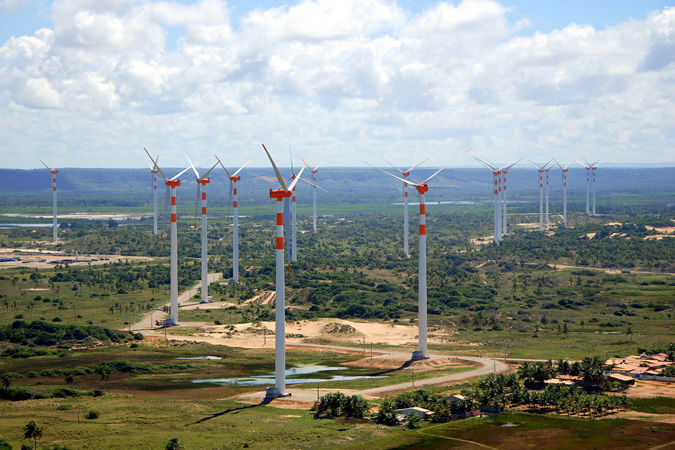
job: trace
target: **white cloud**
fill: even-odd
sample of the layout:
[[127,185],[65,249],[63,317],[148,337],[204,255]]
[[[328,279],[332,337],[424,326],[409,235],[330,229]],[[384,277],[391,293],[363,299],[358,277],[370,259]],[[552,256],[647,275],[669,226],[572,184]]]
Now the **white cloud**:
[[[509,19],[510,9],[495,0],[466,0],[452,4],[443,1],[416,15],[388,0],[304,0],[294,6],[253,10],[234,25],[228,4],[220,0],[203,0],[187,5],[171,1],[125,0],[55,0],[52,7],[53,30],[39,29],[34,35],[12,37],[0,47],[0,121],[10,135],[30,120],[34,129],[29,136],[7,136],[8,145],[20,138],[25,153],[14,163],[18,166],[33,166],[34,153],[47,146],[64,150],[86,141],[88,154],[71,153],[66,164],[92,165],[91,152],[99,151],[98,165],[143,165],[143,155],[137,151],[144,143],[168,154],[164,161],[183,164],[181,152],[188,149],[199,159],[207,162],[216,148],[231,148],[233,163],[252,158],[256,164],[266,164],[256,146],[263,141],[284,149],[290,135],[304,157],[340,165],[360,164],[360,160],[384,150],[401,160],[409,151],[428,153],[438,165],[457,149],[473,145],[477,152],[498,160],[526,156],[538,159],[579,155],[622,161],[673,161],[675,144],[675,7],[656,11],[643,20],[632,20],[603,29],[573,24],[548,33],[523,34],[524,18]],[[170,26],[183,30],[176,49],[166,50]],[[39,133],[40,127],[58,130],[59,134]],[[124,158],[109,148],[124,149]]]
[[0,0],[0,14],[5,13],[15,13],[22,9],[29,4],[30,4],[32,0]]

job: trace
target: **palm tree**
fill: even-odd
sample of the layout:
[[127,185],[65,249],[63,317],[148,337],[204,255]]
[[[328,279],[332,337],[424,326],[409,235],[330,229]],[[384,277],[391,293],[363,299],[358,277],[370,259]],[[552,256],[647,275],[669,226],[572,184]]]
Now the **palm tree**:
[[37,449],[37,440],[42,437],[43,431],[42,433],[42,428],[37,425],[34,421],[30,421],[25,425],[24,430],[24,439],[34,439],[34,449]]
[[3,388],[8,388],[11,386],[12,382],[12,377],[8,374],[3,374],[0,378],[2,385]]

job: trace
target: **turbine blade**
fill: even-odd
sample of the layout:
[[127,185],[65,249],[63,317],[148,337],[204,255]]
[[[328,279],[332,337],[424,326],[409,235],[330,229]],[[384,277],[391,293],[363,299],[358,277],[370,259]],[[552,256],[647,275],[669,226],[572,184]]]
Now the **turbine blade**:
[[416,165],[408,169],[406,172],[409,172],[413,170],[419,166],[423,163],[429,160],[430,158],[428,157]]
[[218,162],[217,162],[201,177],[203,178],[207,178],[210,173],[218,164]]
[[408,184],[415,186],[419,186],[420,185],[410,181],[392,174],[381,169],[365,161],[361,161],[368,165],[377,170],[389,176]]
[[234,176],[235,176],[247,165],[252,161],[250,160],[249,160],[241,166],[233,175]]
[[496,170],[496,168],[495,167],[480,159],[474,156],[473,158],[480,162],[485,168],[492,172]]
[[40,161],[47,170],[51,171],[53,169],[50,169],[41,159]]
[[304,163],[300,171],[297,175],[295,179],[293,181],[289,186],[287,190],[290,191],[294,188],[300,178],[301,175],[304,170],[307,166],[307,165],[308,164]]
[[276,176],[281,186],[284,190],[288,191],[288,190],[282,176],[281,175],[277,167],[268,151],[264,145],[263,143],[262,146],[269,159],[271,163]]
[[329,192],[328,191],[317,184],[316,184],[311,181],[304,178],[296,177],[299,178],[301,182],[302,181],[311,185],[325,192]]
[[201,178],[200,177],[198,171],[197,171],[189,157],[188,157],[186,153],[184,153],[184,155],[188,161],[197,179]]
[[[404,173],[404,171],[395,166],[385,158],[383,156],[382,159],[386,162],[392,167],[398,171],[402,174]],[[366,164],[368,164],[367,162]]]
[[522,160],[522,158],[521,158],[505,168],[505,170],[508,170]]
[[149,153],[145,147],[143,148],[147,155],[151,160],[154,164],[157,169],[165,181],[165,182],[169,180],[167,178],[161,169],[158,165],[156,160],[152,158],[152,157]]
[[321,163],[316,166],[313,170],[318,170],[319,166],[320,167],[324,164],[323,160]]
[[175,180],[181,176],[182,175],[189,170],[190,170],[191,167],[188,167],[186,168],[170,179],[171,181]]
[[292,171],[292,175],[295,175],[293,164],[291,148],[291,139],[289,135],[289,148],[290,162]]
[[218,162],[224,170],[228,176],[228,179],[231,176],[229,172],[218,157],[217,155],[214,155],[218,161]]
[[469,148],[459,153],[436,172],[429,177],[421,183],[420,184],[424,185],[426,184],[437,175],[450,164],[456,160],[464,154],[472,150],[472,147],[469,147]]

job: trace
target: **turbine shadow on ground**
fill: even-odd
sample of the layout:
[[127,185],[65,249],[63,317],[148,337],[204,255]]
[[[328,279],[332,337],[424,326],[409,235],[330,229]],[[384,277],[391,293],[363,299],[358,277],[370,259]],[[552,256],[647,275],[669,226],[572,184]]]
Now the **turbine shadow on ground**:
[[269,399],[265,398],[260,403],[251,405],[237,407],[233,408],[229,408],[223,411],[212,414],[202,418],[193,423],[187,424],[184,426],[196,425],[220,416],[228,414],[235,414],[243,410],[257,407],[266,405],[273,399]]
[[408,367],[412,364],[413,360],[412,359],[406,361],[400,366],[396,368],[384,370],[377,372],[375,372],[368,375],[370,376],[380,376],[394,372],[402,370]]

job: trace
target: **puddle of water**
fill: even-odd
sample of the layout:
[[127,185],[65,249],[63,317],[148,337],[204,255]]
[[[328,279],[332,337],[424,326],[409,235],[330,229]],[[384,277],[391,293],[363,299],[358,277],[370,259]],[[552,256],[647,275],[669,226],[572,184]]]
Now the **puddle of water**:
[[199,356],[195,357],[180,357],[174,358],[177,360],[220,360],[221,358],[222,357],[212,356]]
[[[318,365],[311,365],[286,369],[286,384],[302,384],[332,381],[347,381],[365,379],[375,379],[388,378],[385,376],[375,376],[363,375],[347,376],[331,374],[323,374],[314,378],[307,378],[297,377],[301,375],[317,374],[320,372],[329,372],[347,369],[344,367],[333,367]],[[230,385],[248,386],[261,385],[270,385],[274,384],[274,374],[253,377],[223,378],[193,380],[193,383],[216,383]]]
[[520,426],[520,424],[510,423],[506,423],[501,426],[503,427],[516,427]]

